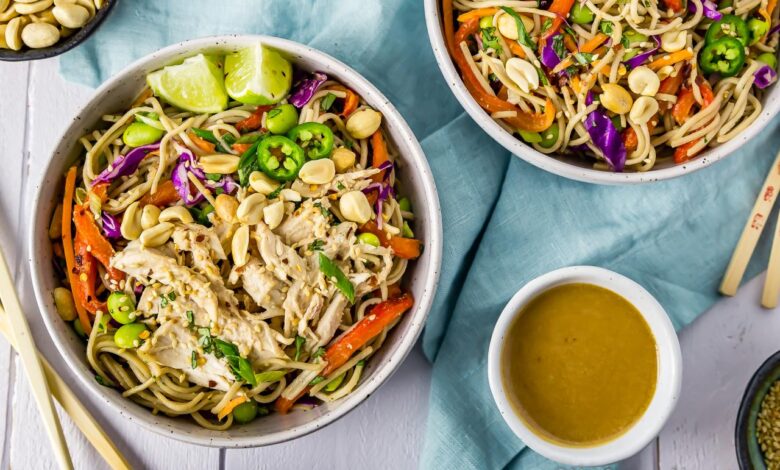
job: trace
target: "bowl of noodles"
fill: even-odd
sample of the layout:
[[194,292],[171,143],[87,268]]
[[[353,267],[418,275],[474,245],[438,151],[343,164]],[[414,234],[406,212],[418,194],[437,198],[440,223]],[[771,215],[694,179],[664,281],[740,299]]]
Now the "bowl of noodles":
[[268,445],[302,436],[332,422],[362,402],[400,366],[421,331],[437,285],[441,254],[441,222],[436,188],[422,150],[401,116],[380,92],[349,67],[320,52],[290,41],[266,36],[220,36],[193,40],[168,47],[135,62],[101,86],[64,133],[39,183],[30,233],[32,276],[38,302],[50,335],[77,377],[108,406],[149,430],[199,445],[240,447]]
[[535,166],[567,178],[602,184],[630,184],[656,181],[676,177],[707,166],[730,154],[759,132],[780,110],[780,93],[775,85],[777,79],[778,9],[775,1],[711,0],[663,0],[647,2],[614,0],[426,0],[425,7],[429,37],[439,66],[453,93],[473,119],[502,146]]

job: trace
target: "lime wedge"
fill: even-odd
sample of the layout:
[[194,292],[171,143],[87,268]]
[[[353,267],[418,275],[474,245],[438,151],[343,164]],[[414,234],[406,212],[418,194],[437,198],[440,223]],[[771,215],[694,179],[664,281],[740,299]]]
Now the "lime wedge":
[[147,82],[154,93],[165,101],[181,109],[197,113],[217,113],[227,108],[228,98],[225,88],[223,73],[215,58],[201,54],[184,60],[181,64],[168,66],[147,75]]
[[282,100],[289,92],[292,80],[292,65],[277,52],[260,44],[226,55],[225,66],[226,78],[225,82],[228,94],[232,98],[242,103],[256,105],[265,105],[274,104]]

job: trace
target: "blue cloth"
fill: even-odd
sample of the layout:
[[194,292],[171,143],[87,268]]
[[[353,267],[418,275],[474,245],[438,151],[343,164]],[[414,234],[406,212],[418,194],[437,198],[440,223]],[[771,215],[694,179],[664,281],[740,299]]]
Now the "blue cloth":
[[[526,449],[503,422],[490,396],[486,371],[486,355],[493,324],[507,300],[529,279],[558,267],[582,264],[598,265],[620,272],[642,284],[659,299],[679,329],[717,301],[716,289],[757,192],[779,145],[778,120],[729,159],[681,179],[635,187],[607,187],[577,183],[543,172],[508,154],[466,116],[440,75],[429,45],[420,0],[324,0],[308,2],[234,0],[226,3],[209,0],[120,0],[109,18],[86,43],[61,57],[61,72],[67,79],[95,86],[137,58],[177,41],[223,33],[252,33],[274,35],[309,44],[347,63],[370,80],[396,105],[422,143],[439,187],[445,232],[443,269],[438,294],[423,338],[425,353],[434,363],[428,425],[421,466],[425,468],[547,468],[553,465]],[[751,277],[763,267],[768,256],[767,229],[747,274]]]

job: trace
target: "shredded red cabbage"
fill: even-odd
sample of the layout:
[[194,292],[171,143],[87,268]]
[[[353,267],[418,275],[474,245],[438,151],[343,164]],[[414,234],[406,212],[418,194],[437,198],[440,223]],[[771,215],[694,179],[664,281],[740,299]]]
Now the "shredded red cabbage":
[[584,125],[590,135],[592,142],[603,154],[607,162],[614,172],[619,172],[623,171],[626,159],[627,153],[626,149],[620,134],[609,117],[603,111],[596,109],[590,113],[584,121]]
[[767,65],[762,65],[754,74],[754,83],[758,88],[763,89],[769,86],[774,83],[777,79],[777,74],[775,70],[771,67]]
[[[715,3],[710,0],[702,0],[703,11],[703,15],[708,18],[716,21],[722,19],[723,14],[719,12]],[[688,1],[688,10],[692,13],[696,13],[697,9],[696,5],[692,1]]]
[[208,188],[213,190],[218,189],[222,190],[225,194],[231,194],[237,190],[238,185],[231,176],[225,175],[217,181],[213,181],[208,179],[204,171],[197,166],[195,156],[187,149],[180,146],[176,146],[179,153],[179,161],[174,168],[172,172],[171,179],[179,195],[186,205],[191,206],[199,203],[204,200],[204,196],[198,191],[192,191],[187,173],[188,171]]
[[152,151],[159,149],[160,142],[135,148],[125,155],[121,155],[92,181],[92,186],[102,183],[109,183],[119,176],[128,176],[134,173],[145,157]]
[[641,66],[643,64],[653,56],[656,51],[660,48],[661,43],[660,39],[656,36],[650,36],[654,41],[656,45],[653,49],[637,55],[628,60],[624,61],[624,64],[631,69]]
[[484,48],[482,39],[481,34],[474,34],[473,37],[477,45],[479,50],[481,50]]
[[101,215],[102,228],[107,238],[112,239],[116,239],[121,238],[120,225],[117,220],[114,216],[104,211]]
[[562,59],[558,56],[553,47],[554,38],[557,34],[549,38],[548,38],[546,43],[542,50],[540,60],[543,65],[549,69],[553,69],[560,63]]
[[772,36],[770,35],[777,33],[779,30],[780,32],[780,23],[779,23],[773,27],[768,31],[767,36]]
[[[375,208],[377,224],[378,229],[382,229],[383,220],[382,215],[384,201],[389,197],[394,197],[394,191],[390,185],[386,183],[386,181],[389,177],[390,172],[388,171],[385,176],[385,182],[382,183],[373,183],[363,189],[363,194],[368,194],[374,191],[378,192]],[[393,167],[392,162],[386,162],[380,166],[379,169],[388,169]]]
[[297,83],[289,99],[289,103],[298,108],[302,108],[304,106],[311,100],[313,96],[320,87],[329,78],[323,72],[314,72],[310,77],[302,80]]

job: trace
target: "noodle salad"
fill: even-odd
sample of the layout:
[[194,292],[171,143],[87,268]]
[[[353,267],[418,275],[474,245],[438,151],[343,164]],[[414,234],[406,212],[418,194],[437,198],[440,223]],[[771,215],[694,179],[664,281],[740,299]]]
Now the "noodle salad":
[[197,55],[147,75],[147,87],[126,112],[102,117],[107,125],[80,138],[86,152],[67,173],[61,202],[54,214],[50,231],[62,284],[53,293],[58,312],[87,340],[86,355],[100,384],[118,389],[127,398],[167,416],[189,415],[201,426],[220,431],[274,411],[282,413],[340,399],[356,389],[368,358],[381,347],[388,332],[413,305],[412,295],[400,287],[409,261],[419,258],[422,247],[412,231],[413,210],[397,179],[397,152],[382,127],[382,115],[350,89],[322,73],[298,70],[278,52],[258,45],[223,56]]
[[648,171],[661,159],[671,159],[678,164],[688,161],[706,148],[731,140],[760,116],[762,91],[777,80],[778,0],[721,0],[718,5],[708,0],[443,0],[443,26],[446,44],[469,92],[499,125],[540,152],[553,155],[576,155],[587,159],[595,168],[614,171]]

